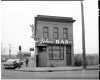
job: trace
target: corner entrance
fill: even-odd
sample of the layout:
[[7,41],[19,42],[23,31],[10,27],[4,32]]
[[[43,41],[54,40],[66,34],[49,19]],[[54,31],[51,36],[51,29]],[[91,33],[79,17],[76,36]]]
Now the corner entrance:
[[39,46],[37,47],[38,51],[38,54],[36,58],[37,66],[38,67],[46,67],[47,65],[47,57],[46,50],[46,46]]

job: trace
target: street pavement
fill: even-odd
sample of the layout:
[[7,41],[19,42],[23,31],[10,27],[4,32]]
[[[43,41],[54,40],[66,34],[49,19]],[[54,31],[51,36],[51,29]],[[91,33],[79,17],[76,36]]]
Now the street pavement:
[[39,71],[41,72],[37,71],[33,72],[28,71],[30,72],[26,71],[28,72],[17,70],[8,70],[2,69],[1,72],[2,70],[1,74],[1,78],[4,79],[80,79],[78,80],[83,79],[88,79],[86,80],[90,79],[95,80],[99,80],[99,70],[72,70],[58,71],[56,71],[58,70],[49,72],[47,71]]
[[79,79],[83,80],[81,79],[85,80],[83,79],[87,80],[90,79],[95,80],[99,80],[99,71],[98,67],[89,67],[85,70],[81,68],[83,67],[44,67],[40,68],[30,67],[26,67],[24,66],[20,69],[10,70],[9,68],[8,70],[3,68],[3,66],[1,66],[1,79],[10,79],[8,80],[13,79],[74,79],[79,80],[77,79],[81,80]]

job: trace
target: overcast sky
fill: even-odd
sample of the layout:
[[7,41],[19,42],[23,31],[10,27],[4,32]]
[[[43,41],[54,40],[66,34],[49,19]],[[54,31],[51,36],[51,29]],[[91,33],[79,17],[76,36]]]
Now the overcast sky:
[[[61,1],[49,2],[51,1],[36,1],[30,2],[32,1],[27,2],[23,1],[18,2],[14,1],[15,2],[7,1],[9,2],[5,1],[7,2],[2,2],[1,7],[2,12],[1,21],[2,19],[1,28],[1,42],[2,42],[4,46],[8,46],[8,44],[11,44],[13,50],[18,50],[18,46],[21,45],[23,50],[28,50],[30,46],[31,47],[34,46],[34,42],[32,38],[30,37],[32,33],[31,31],[30,24],[34,24],[34,17],[38,15],[42,15],[59,16],[68,17],[72,17],[77,21],[73,24],[74,34],[74,52],[77,53],[82,53],[82,36],[81,31],[82,33],[81,18],[81,7],[80,2]],[[86,48],[86,52],[89,53],[98,53],[98,5],[97,0],[85,0],[84,3],[84,10],[85,26]]]

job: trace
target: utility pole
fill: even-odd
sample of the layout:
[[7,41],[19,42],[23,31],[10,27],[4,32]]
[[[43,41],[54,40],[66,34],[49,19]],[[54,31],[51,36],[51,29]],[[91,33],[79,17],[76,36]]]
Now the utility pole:
[[83,1],[81,1],[81,12],[82,24],[82,46],[83,58],[83,69],[86,69],[86,55],[85,42],[85,29],[84,18],[84,14]]
[[[100,22],[100,0],[98,0],[98,12],[99,20]],[[98,30],[98,53],[99,51],[99,28],[100,24],[99,22]]]

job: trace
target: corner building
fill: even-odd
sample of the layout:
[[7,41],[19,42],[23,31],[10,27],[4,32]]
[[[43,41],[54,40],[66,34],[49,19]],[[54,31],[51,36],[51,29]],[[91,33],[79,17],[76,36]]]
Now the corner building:
[[35,36],[36,44],[35,42],[36,54],[37,54],[36,57],[36,66],[39,67],[61,67],[72,66],[73,64],[73,53],[74,55],[73,50],[73,22],[76,21],[72,19],[74,18],[68,17],[63,17],[51,16],[41,15],[37,15],[39,16],[35,17]]

